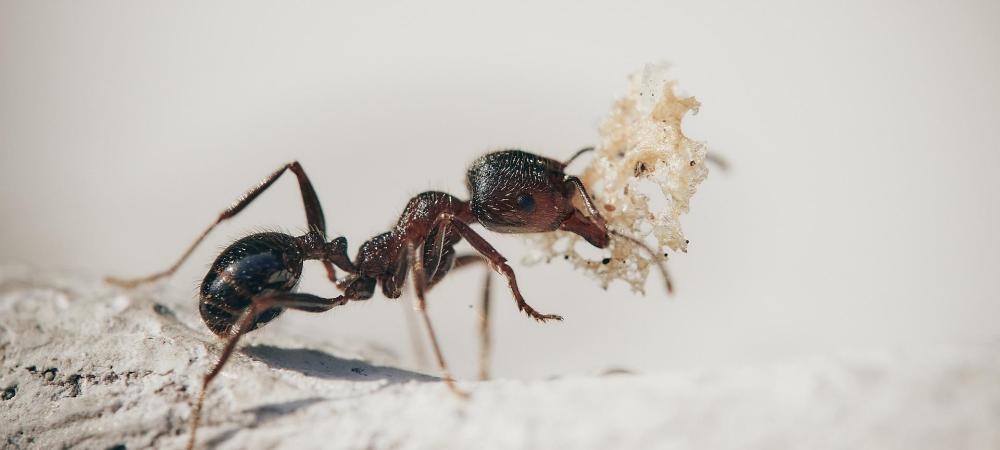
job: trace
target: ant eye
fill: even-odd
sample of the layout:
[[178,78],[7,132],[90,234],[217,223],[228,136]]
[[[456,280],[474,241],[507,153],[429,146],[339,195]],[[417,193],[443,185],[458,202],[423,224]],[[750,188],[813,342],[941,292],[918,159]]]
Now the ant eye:
[[530,194],[521,194],[517,199],[518,206],[521,210],[529,212],[533,212],[535,207],[535,202],[533,198]]

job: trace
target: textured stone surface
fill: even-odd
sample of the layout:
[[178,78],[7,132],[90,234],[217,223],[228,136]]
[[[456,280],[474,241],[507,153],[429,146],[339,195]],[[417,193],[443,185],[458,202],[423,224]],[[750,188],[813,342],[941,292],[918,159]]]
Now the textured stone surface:
[[[266,331],[252,334],[210,391],[199,444],[227,448],[539,448],[711,448],[715,449],[834,448],[930,449],[1000,448],[1000,349],[998,345],[831,356],[771,366],[727,370],[461,383],[473,396],[466,403],[455,399],[435,377],[393,368],[377,351],[346,343],[304,342]],[[217,356],[220,346],[196,318],[191,296],[156,291],[123,292],[105,286],[97,280],[37,273],[9,267],[0,270],[0,440],[5,448],[107,448],[182,447],[185,442],[190,399],[200,378]]]

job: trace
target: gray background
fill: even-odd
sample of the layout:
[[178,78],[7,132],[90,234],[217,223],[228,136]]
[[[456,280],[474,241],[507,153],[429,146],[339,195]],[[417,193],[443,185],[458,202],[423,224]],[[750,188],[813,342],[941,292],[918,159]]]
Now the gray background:
[[[684,223],[692,249],[671,261],[679,292],[669,300],[652,279],[647,297],[632,295],[622,285],[603,292],[594,281],[558,262],[530,268],[515,264],[526,298],[541,311],[564,314],[566,322],[542,326],[519,315],[504,290],[496,289],[496,374],[504,376],[540,377],[626,367],[642,371],[758,363],[850,349],[990,342],[1000,338],[997,271],[1000,266],[997,106],[1000,102],[1000,6],[995,2],[770,2],[761,5],[709,2],[604,2],[524,3],[415,2],[397,7],[343,3],[164,2],[0,2],[0,261],[29,264],[41,270],[75,270],[94,275],[138,275],[165,268],[221,209],[282,162],[298,158],[313,178],[333,233],[346,235],[353,246],[391,226],[410,195],[436,188],[464,196],[464,169],[478,154],[503,147],[518,147],[559,158],[595,141],[597,126],[625,85],[625,75],[652,61],[670,60],[682,89],[703,101],[702,113],[686,120],[685,130],[731,161],[731,173],[715,173],[703,184]],[[363,339],[381,344],[412,362],[404,305],[377,298],[320,315],[289,313],[274,325],[305,334]],[[263,228],[302,231],[305,220],[292,179],[282,181],[236,220],[221,228],[169,284],[175,295],[189,296],[220,247],[249,231]],[[481,272],[454,275],[433,292],[430,305],[450,362],[460,377],[474,374],[476,301]],[[515,263],[525,254],[521,239],[489,234],[491,241]],[[334,295],[318,267],[309,267],[303,290]]]

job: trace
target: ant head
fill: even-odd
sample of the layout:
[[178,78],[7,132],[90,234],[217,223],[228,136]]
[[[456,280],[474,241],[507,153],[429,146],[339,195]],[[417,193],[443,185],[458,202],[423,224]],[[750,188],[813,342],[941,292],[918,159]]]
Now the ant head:
[[496,232],[513,233],[543,232],[564,229],[581,235],[595,246],[602,247],[607,245],[607,232],[602,225],[582,215],[572,204],[575,187],[567,180],[564,163],[518,150],[508,150],[486,154],[476,160],[468,170],[467,183],[471,196],[471,212],[485,228]]

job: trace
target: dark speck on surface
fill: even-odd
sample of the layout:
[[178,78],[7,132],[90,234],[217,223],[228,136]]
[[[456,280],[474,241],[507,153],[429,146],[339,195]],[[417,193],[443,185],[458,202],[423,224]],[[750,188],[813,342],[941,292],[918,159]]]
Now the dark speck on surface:
[[159,303],[155,303],[153,306],[153,311],[162,316],[166,316],[170,317],[174,316],[174,312],[168,307]]

